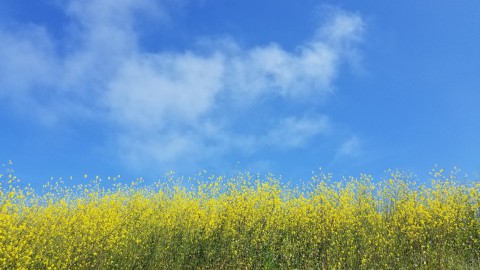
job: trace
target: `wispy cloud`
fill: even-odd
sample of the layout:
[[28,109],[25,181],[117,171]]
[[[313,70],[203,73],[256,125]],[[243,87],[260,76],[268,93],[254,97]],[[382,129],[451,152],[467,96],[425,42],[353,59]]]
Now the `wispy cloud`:
[[362,153],[362,144],[360,139],[356,136],[351,136],[350,138],[343,142],[337,150],[335,160],[348,159],[355,158],[361,155]]
[[304,146],[312,138],[321,134],[327,134],[331,129],[328,117],[326,116],[304,116],[300,118],[296,117],[289,117],[281,120],[280,123],[269,131],[265,138],[265,144],[272,145],[277,147],[292,148]]
[[[68,34],[61,40],[54,39],[44,26],[25,25],[14,31],[0,26],[0,97],[12,103],[25,103],[30,112],[41,111],[40,118],[45,122],[68,121],[80,117],[94,117],[113,125],[117,151],[130,162],[141,164],[147,160],[164,163],[174,162],[186,158],[207,158],[235,149],[262,147],[267,144],[282,147],[298,147],[330,129],[328,116],[318,114],[304,116],[309,107],[292,115],[272,115],[274,125],[265,125],[261,131],[245,134],[232,134],[229,106],[234,106],[237,114],[248,111],[252,106],[261,104],[266,97],[275,97],[287,102],[301,103],[313,99],[323,99],[331,92],[343,62],[349,60],[362,36],[364,24],[360,16],[341,10],[330,11],[330,17],[306,43],[298,45],[294,51],[286,51],[280,44],[274,43],[244,49],[232,39],[218,39],[214,42],[206,42],[201,49],[193,45],[189,51],[144,51],[139,40],[140,29],[136,27],[137,18],[146,14],[161,19],[168,17],[167,8],[152,0],[88,1],[71,0],[59,2],[69,19]],[[351,155],[358,143],[354,140],[339,150],[339,155]]]

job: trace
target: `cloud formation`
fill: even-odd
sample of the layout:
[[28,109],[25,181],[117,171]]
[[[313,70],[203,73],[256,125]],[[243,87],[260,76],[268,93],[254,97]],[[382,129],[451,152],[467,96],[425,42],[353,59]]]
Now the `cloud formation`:
[[[253,149],[265,147],[294,148],[303,146],[315,137],[327,133],[330,128],[329,117],[318,113],[308,113],[308,100],[322,99],[330,94],[343,62],[350,61],[357,43],[361,40],[364,24],[360,16],[340,10],[331,11],[329,18],[305,44],[299,44],[294,51],[286,51],[277,42],[243,49],[232,39],[221,39],[203,44],[203,49],[194,46],[188,51],[168,51],[148,52],[142,49],[139,37],[141,29],[137,27],[137,19],[145,15],[163,18],[168,14],[167,3],[150,0],[121,0],[95,1],[65,0],[60,5],[69,19],[66,36],[61,40],[53,38],[45,26],[25,25],[13,30],[0,26],[0,97],[13,104],[27,105],[30,113],[38,116],[43,122],[52,123],[67,121],[80,117],[95,117],[114,126],[115,149],[129,162],[140,164],[147,160],[166,164],[187,159],[209,158],[232,150]],[[239,133],[232,130],[234,116],[248,112],[254,105],[273,106],[263,102],[269,98],[276,98],[289,103],[306,103],[306,109],[291,115],[270,115],[271,121],[256,132]]]
[[356,136],[351,136],[348,140],[344,141],[337,150],[335,160],[345,159],[349,159],[357,157],[361,155],[362,151],[362,143],[360,139]]
[[322,134],[328,133],[331,129],[328,117],[326,116],[319,116],[290,117],[281,120],[279,124],[270,130],[265,138],[265,144],[287,148],[294,147],[301,147],[313,137]]

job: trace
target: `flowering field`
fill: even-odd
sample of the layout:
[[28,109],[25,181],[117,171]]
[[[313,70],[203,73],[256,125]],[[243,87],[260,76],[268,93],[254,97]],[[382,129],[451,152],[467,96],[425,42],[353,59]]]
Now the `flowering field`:
[[385,181],[377,182],[367,175],[335,181],[327,174],[315,175],[308,184],[294,188],[271,176],[260,177],[244,173],[231,177],[204,177],[200,180],[192,179],[178,179],[171,175],[169,180],[147,186],[138,181],[126,185],[116,184],[113,178],[102,183],[97,177],[86,185],[68,187],[60,180],[45,186],[44,191],[36,192],[27,186],[22,186],[14,175],[6,172],[0,179],[0,269],[478,269],[480,265],[480,184],[473,180],[467,185],[456,184],[454,175],[443,176],[443,170],[433,173],[428,187],[416,185],[399,172],[393,170]]

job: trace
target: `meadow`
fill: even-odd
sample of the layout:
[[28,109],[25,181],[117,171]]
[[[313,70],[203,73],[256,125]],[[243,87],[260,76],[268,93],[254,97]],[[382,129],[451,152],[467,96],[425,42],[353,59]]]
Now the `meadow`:
[[239,173],[231,177],[198,175],[191,178],[183,178],[170,174],[163,180],[150,185],[143,184],[141,178],[127,184],[119,184],[116,178],[101,180],[96,176],[87,184],[70,186],[60,179],[45,185],[42,191],[36,191],[21,182],[8,170],[0,176],[0,269],[480,269],[480,183],[474,179],[459,185],[455,172],[446,174],[439,169],[432,172],[428,184],[416,185],[409,176],[397,171],[389,171],[385,179],[376,182],[370,174],[336,179],[330,174],[319,173],[302,185],[291,185],[271,175],[264,176]]

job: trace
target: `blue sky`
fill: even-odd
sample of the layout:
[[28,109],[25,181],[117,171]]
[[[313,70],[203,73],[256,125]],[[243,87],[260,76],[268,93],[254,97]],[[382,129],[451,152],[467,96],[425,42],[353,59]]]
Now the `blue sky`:
[[277,174],[291,180],[308,179],[317,168],[340,175],[357,175],[362,172],[380,176],[387,168],[409,170],[421,175],[431,170],[435,164],[448,169],[456,166],[468,173],[476,173],[480,168],[480,26],[480,2],[473,0],[451,1],[303,1],[151,0],[18,0],[0,2],[0,162],[13,161],[17,175],[29,182],[42,183],[53,177],[79,177],[84,174],[105,176],[121,174],[123,178],[157,179],[170,170],[188,176],[204,169],[213,174],[228,174],[235,170]]

